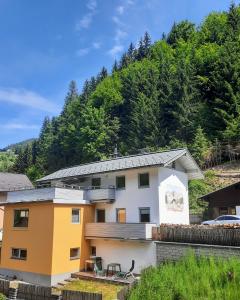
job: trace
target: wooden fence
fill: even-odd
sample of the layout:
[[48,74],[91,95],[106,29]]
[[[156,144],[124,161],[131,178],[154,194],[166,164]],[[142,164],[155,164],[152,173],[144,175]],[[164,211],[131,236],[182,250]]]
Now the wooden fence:
[[192,225],[186,226],[188,225],[160,225],[162,226],[153,228],[153,239],[156,240],[170,242],[192,243],[199,244],[219,245],[228,246],[240,246],[240,227],[235,228],[232,226],[226,227],[222,226],[210,226]]
[[9,300],[66,300],[102,300],[102,294],[82,292],[83,291],[72,291],[64,290],[58,295],[52,293],[52,288],[50,287],[39,286],[28,284],[19,283],[18,288],[10,288],[10,281],[0,279],[0,293],[1,293],[8,297]]
[[102,300],[102,294],[92,293],[83,292],[67,290],[63,290],[62,293],[62,300]]
[[[38,286],[29,284],[19,283],[17,288],[10,288],[10,281],[6,280],[0,279],[0,293],[1,293],[8,297],[9,300],[103,300],[102,294],[94,293],[90,293],[81,291],[63,290],[61,291],[60,295],[52,294],[52,288],[50,287]],[[124,287],[118,292],[117,297],[118,300],[126,300],[129,290],[137,283],[135,282]]]
[[10,283],[8,280],[2,280],[1,278],[0,283],[0,293],[1,293],[8,296],[9,295],[9,291]]
[[17,295],[17,299],[32,300],[54,300],[59,299],[59,296],[55,295],[52,295],[52,288],[50,287],[39,286],[27,284],[24,284],[20,283],[18,287]]

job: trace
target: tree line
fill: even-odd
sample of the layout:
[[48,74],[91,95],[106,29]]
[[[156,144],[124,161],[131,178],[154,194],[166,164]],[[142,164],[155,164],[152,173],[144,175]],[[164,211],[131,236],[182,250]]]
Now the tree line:
[[115,61],[110,73],[105,67],[96,75],[85,81],[82,91],[79,92],[75,81],[71,81],[62,111],[60,115],[51,119],[46,117],[43,123],[39,138],[20,150],[13,171],[26,173],[33,179],[61,168],[111,157],[116,144],[121,155],[137,153],[141,150],[150,151],[188,146],[194,156],[201,165],[210,154],[212,146],[224,141],[232,143],[240,138],[240,7],[231,3],[229,10],[224,12],[214,12],[208,15],[199,26],[187,21],[173,24],[171,31],[167,35],[163,34],[161,39],[153,43],[149,34],[145,33],[137,45],[131,44],[119,61]]

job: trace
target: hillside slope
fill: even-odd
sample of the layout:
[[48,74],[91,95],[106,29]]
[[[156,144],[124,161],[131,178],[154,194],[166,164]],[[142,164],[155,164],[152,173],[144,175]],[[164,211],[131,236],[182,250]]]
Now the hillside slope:
[[240,161],[236,161],[238,162],[227,163],[219,165],[215,167],[209,169],[204,172],[205,178],[202,180],[194,180],[190,181],[189,186],[190,210],[194,213],[203,213],[205,206],[203,201],[197,199],[201,196],[219,189],[227,186],[236,182],[240,181]]

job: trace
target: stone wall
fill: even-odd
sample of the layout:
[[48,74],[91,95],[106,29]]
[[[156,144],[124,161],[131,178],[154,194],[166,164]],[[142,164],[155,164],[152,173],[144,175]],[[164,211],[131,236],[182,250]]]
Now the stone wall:
[[205,256],[212,256],[224,258],[234,257],[238,257],[240,260],[240,247],[226,246],[211,245],[201,244],[179,243],[175,242],[166,242],[156,241],[156,251],[157,265],[166,261],[177,261],[191,251],[192,251],[198,256],[202,255]]

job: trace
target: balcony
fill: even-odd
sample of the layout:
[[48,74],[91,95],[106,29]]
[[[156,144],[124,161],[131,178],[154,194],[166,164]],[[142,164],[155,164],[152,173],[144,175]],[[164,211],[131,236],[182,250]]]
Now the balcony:
[[152,228],[156,226],[156,224],[142,223],[87,223],[85,227],[85,239],[111,239],[134,240],[152,240]]
[[66,188],[58,187],[40,187],[42,188],[23,189],[21,190],[8,192],[7,197],[7,202],[10,203],[25,202],[48,201],[52,201],[55,203],[73,203],[85,204],[90,203],[86,200],[84,200],[84,191],[79,189]]
[[115,188],[113,187],[92,187],[86,190],[85,191],[86,199],[92,202],[93,203],[105,202],[109,202],[112,203],[115,199]]

